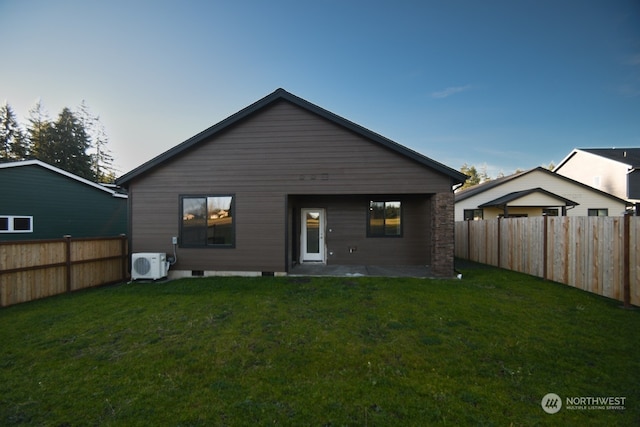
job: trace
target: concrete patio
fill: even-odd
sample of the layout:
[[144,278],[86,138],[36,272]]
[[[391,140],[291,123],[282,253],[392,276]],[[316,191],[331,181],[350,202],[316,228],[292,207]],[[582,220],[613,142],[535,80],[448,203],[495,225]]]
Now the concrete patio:
[[287,276],[319,276],[342,277],[362,277],[366,276],[375,277],[406,277],[427,278],[434,277],[427,266],[380,266],[358,265],[333,265],[305,263],[294,266]]

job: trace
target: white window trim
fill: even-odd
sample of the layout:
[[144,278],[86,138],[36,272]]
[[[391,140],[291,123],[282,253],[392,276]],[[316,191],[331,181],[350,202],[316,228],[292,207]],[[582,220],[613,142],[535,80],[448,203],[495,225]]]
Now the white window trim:
[[[33,216],[15,215],[0,215],[0,219],[7,219],[8,225],[8,230],[0,230],[0,234],[9,233],[32,233],[34,228],[33,225]],[[29,223],[30,227],[28,230],[14,230],[14,219],[29,219]]]

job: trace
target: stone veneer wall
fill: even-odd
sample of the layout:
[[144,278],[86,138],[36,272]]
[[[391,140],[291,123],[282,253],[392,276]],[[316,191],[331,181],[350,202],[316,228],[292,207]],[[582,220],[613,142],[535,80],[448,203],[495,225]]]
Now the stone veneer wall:
[[452,191],[450,192],[434,194],[431,199],[432,208],[431,231],[432,238],[431,255],[431,268],[433,276],[440,277],[451,278],[455,276],[454,267],[454,246],[455,242],[454,235],[455,228],[454,215],[454,195]]

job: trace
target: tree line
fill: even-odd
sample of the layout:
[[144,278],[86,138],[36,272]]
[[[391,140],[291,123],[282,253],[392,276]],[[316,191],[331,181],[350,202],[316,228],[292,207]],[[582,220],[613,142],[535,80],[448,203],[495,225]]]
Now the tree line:
[[65,106],[54,121],[50,118],[39,100],[30,110],[26,126],[20,125],[13,109],[6,101],[0,108],[0,162],[5,162],[37,159],[66,171],[95,182],[110,183],[114,182],[116,174],[113,164],[113,158],[107,147],[108,138],[104,127],[97,116],[92,113],[83,100],[76,112]]
[[[464,163],[460,170],[463,173],[469,177],[462,186],[457,189],[458,191],[480,184],[484,182],[491,181],[493,178],[487,174],[486,166],[484,166],[479,169],[475,166]],[[552,161],[548,166],[543,166],[550,170],[552,170],[556,167]],[[500,172],[496,178],[497,179],[505,177],[504,173]],[[524,171],[520,169],[516,169],[513,174],[519,173]]]

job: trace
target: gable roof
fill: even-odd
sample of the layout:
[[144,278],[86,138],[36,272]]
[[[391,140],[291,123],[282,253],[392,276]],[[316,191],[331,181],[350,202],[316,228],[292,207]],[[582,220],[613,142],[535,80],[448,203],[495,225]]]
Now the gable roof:
[[522,172],[521,172],[508,176],[485,182],[455,193],[455,202],[458,202],[467,199],[490,189],[494,188],[523,176],[537,171],[543,173],[547,174],[561,180],[565,181],[610,198],[618,202],[628,205],[628,202],[615,196],[582,183],[556,173],[542,167],[538,167]]
[[0,170],[4,169],[31,166],[41,167],[48,170],[94,188],[98,190],[103,191],[110,194],[114,197],[127,198],[127,194],[123,194],[115,189],[112,189],[98,183],[93,182],[81,177],[48,164],[39,160],[23,160],[25,161],[20,161],[4,163],[0,163]]
[[516,173],[511,175],[495,179],[478,184],[455,193],[455,201],[461,201],[478,194],[505,183],[538,169],[538,168]]
[[451,178],[453,184],[461,184],[467,179],[466,175],[376,133],[320,107],[279,88],[272,93],[214,125],[159,155],[115,180],[118,185],[127,186],[131,180],[170,160],[175,156],[195,146],[262,109],[280,100],[284,100],[334,123],[415,161],[425,166],[435,170]]
[[611,160],[625,164],[633,168],[640,168],[640,148],[584,148],[580,149],[576,148],[554,168],[554,172],[558,171],[561,167],[579,151],[585,152]]
[[489,207],[499,207],[508,205],[508,203],[519,199],[534,193],[538,193],[543,194],[562,202],[566,206],[577,206],[579,203],[570,200],[539,187],[520,191],[513,192],[477,206],[480,208]]

